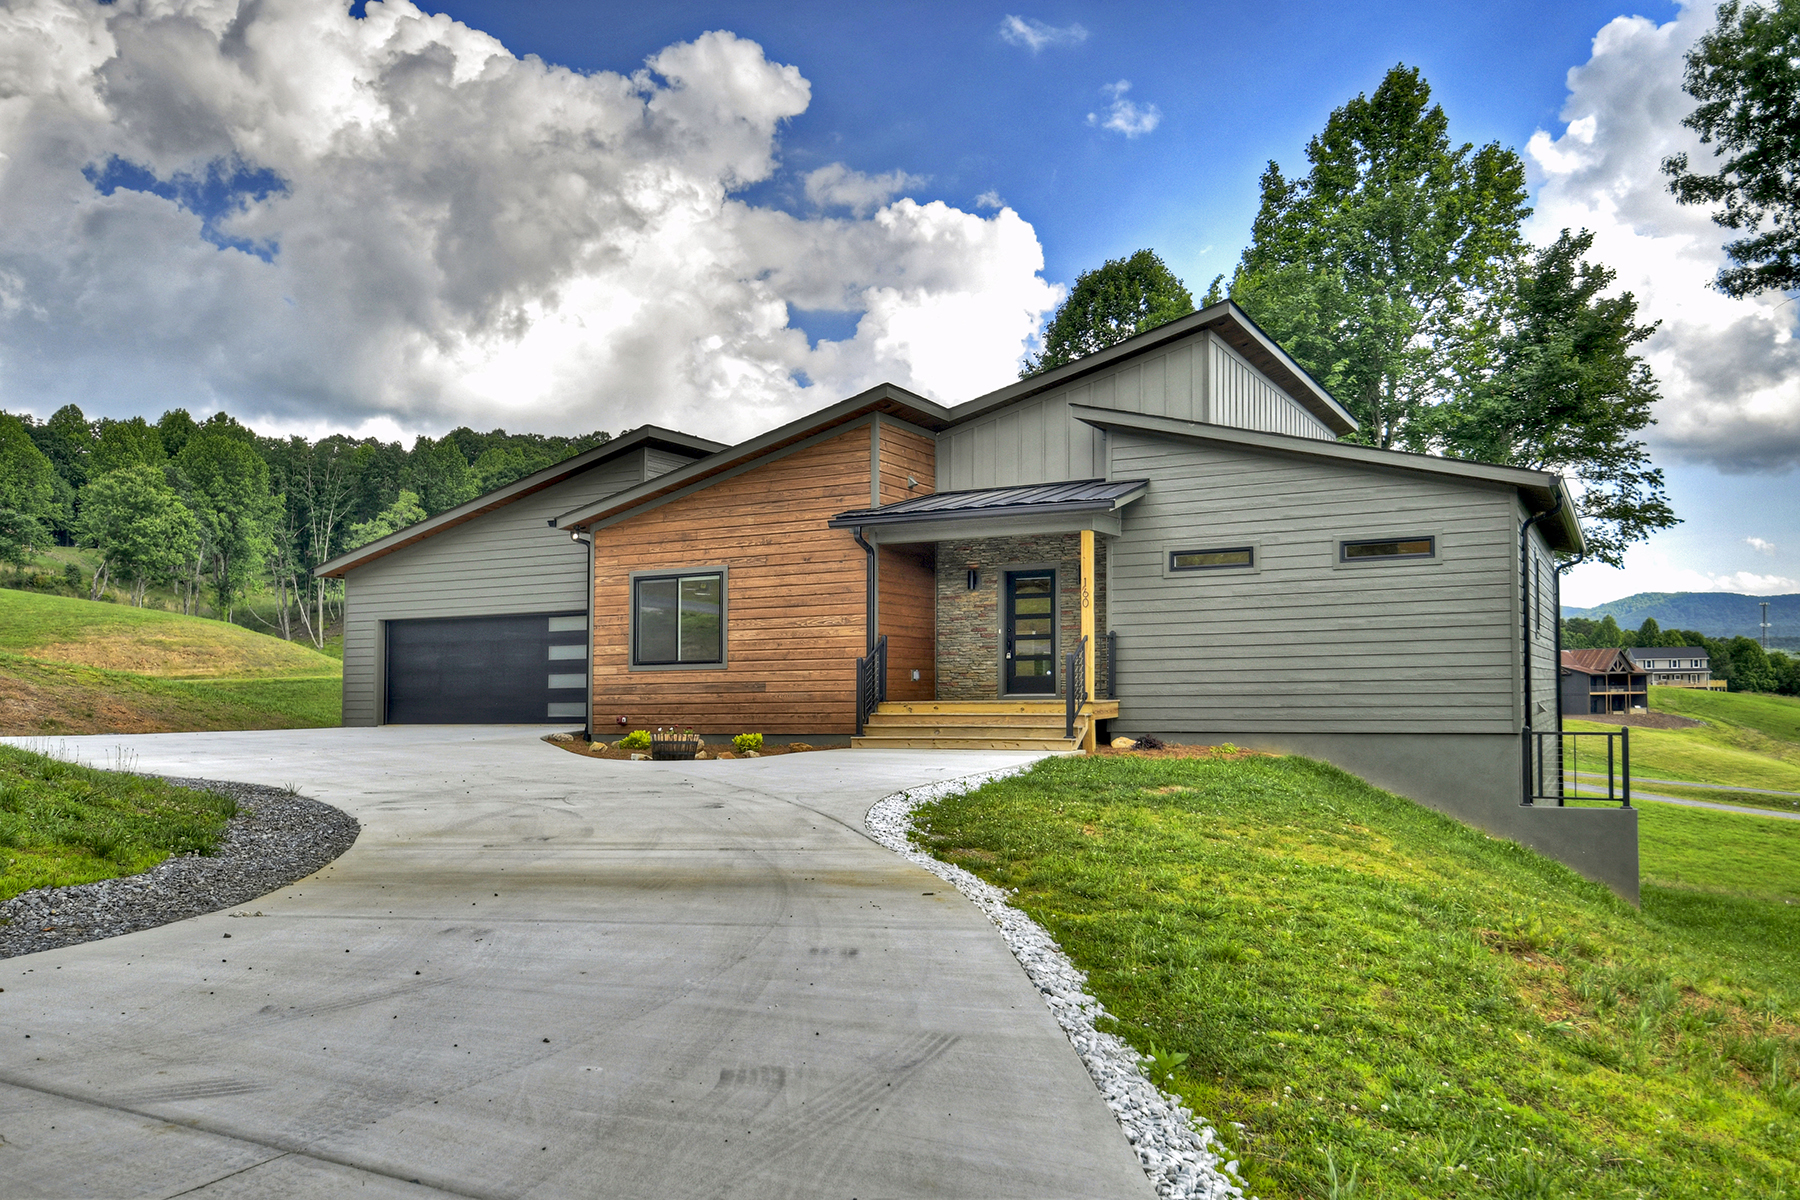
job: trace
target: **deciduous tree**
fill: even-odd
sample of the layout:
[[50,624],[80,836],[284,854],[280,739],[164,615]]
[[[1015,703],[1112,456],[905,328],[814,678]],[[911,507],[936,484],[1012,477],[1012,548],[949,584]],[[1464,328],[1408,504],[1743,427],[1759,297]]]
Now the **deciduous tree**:
[[1042,352],[1036,358],[1028,358],[1020,374],[1022,379],[1086,356],[1194,311],[1191,293],[1154,252],[1144,248],[1126,258],[1107,261],[1101,267],[1081,273],[1046,330]]
[[1744,234],[1723,246],[1734,266],[1721,269],[1715,282],[1720,291],[1735,297],[1800,288],[1800,0],[1729,0],[1718,7],[1715,28],[1700,38],[1686,56],[1685,88],[1700,104],[1682,123],[1700,134],[1702,143],[1713,147],[1714,171],[1694,170],[1686,153],[1665,158],[1662,169],[1671,176],[1670,189],[1682,204],[1717,205],[1712,217],[1718,225]]
[[1496,143],[1452,145],[1446,116],[1417,69],[1396,65],[1371,96],[1359,96],[1331,114],[1323,131],[1307,145],[1308,174],[1290,181],[1273,161],[1262,176],[1262,203],[1231,287],[1231,297],[1342,403],[1363,426],[1356,439],[1383,448],[1406,444],[1409,421],[1450,387],[1457,353],[1472,315],[1523,246],[1521,225],[1528,212],[1523,165],[1515,152]]
[[53,465],[37,446],[22,421],[10,414],[0,413],[0,562],[25,563],[33,552],[49,544],[50,536],[47,526],[55,497]]
[[130,582],[132,604],[141,608],[148,585],[173,578],[199,551],[199,527],[194,515],[167,482],[163,468],[139,463],[124,466],[94,478],[84,490],[81,526],[84,541],[100,550],[101,562],[96,568],[93,594],[96,599],[107,575]]

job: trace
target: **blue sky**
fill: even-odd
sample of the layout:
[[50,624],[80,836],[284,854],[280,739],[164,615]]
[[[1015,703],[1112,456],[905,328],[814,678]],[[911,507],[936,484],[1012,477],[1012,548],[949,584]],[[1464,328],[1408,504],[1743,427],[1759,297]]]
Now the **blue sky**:
[[750,435],[883,379],[953,403],[1009,382],[1060,292],[1082,269],[1153,247],[1198,296],[1242,251],[1270,158],[1294,174],[1328,113],[1402,63],[1422,69],[1460,142],[1499,142],[1524,154],[1543,242],[1564,225],[1593,228],[1596,252],[1662,327],[1645,349],[1665,392],[1650,442],[1684,524],[1634,552],[1625,569],[1577,567],[1564,597],[1584,605],[1643,590],[1800,591],[1800,339],[1784,296],[1733,302],[1708,289],[1723,240],[1704,212],[1675,206],[1656,166],[1665,154],[1689,148],[1681,55],[1711,20],[1710,3],[1127,5],[495,3],[375,4],[353,15],[341,0],[262,0],[228,20],[222,5],[150,11],[83,0],[34,0],[35,9],[0,8],[0,90],[12,97],[0,152],[0,407],[44,415],[73,400],[95,417],[227,409],[262,431],[408,438],[462,424],[563,433],[658,422],[725,439]]
[[[772,60],[797,65],[813,85],[813,103],[782,133],[783,174],[746,194],[762,203],[801,203],[797,175],[835,160],[871,174],[901,170],[926,180],[905,194],[966,207],[993,189],[1033,224],[1044,246],[1047,275],[1056,280],[1149,245],[1197,292],[1234,265],[1258,203],[1257,179],[1270,158],[1291,169],[1303,163],[1304,146],[1333,108],[1371,89],[1396,62],[1419,66],[1451,118],[1454,138],[1522,147],[1535,130],[1550,128],[1567,96],[1566,72],[1588,57],[1595,31],[1622,12],[1668,21],[1676,5],[1602,3],[1057,5],[1015,9],[966,4],[613,4],[534,0],[531,4],[466,2],[429,6],[496,36],[512,50],[583,70],[633,71],[655,50],[707,30],[726,29],[759,42]],[[1151,133],[1129,139],[1085,122],[1108,103],[1101,89],[1122,79],[1131,82],[1130,99],[1159,108],[1162,120]],[[1058,29],[1080,24],[1087,37],[1034,52],[1002,40],[1001,21],[1013,13]]]

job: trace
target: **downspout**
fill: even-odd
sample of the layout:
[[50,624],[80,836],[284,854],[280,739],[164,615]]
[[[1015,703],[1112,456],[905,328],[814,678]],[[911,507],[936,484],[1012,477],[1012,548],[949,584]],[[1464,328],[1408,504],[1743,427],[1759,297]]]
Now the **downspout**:
[[587,643],[585,672],[588,680],[585,710],[584,737],[590,744],[594,737],[593,712],[594,708],[593,668],[594,632],[593,628],[594,562],[594,548],[592,532],[580,530],[571,530],[571,539],[586,544],[588,565],[584,584],[587,624]]
[[[1529,805],[1532,794],[1531,781],[1533,714],[1532,658],[1530,620],[1531,593],[1529,563],[1529,533],[1532,527],[1558,514],[1563,506],[1562,492],[1559,486],[1555,504],[1546,511],[1527,518],[1519,527],[1519,557],[1521,592],[1521,642],[1524,710],[1522,731],[1521,768],[1522,803]],[[1556,615],[1559,641],[1561,620],[1559,607]],[[1556,665],[1560,671],[1560,653]],[[1557,689],[1560,698],[1560,677]]]
[[876,549],[864,539],[862,526],[855,526],[853,530],[854,539],[866,552],[866,591],[865,600],[867,653],[872,655],[875,651],[877,638],[875,597],[876,581]]

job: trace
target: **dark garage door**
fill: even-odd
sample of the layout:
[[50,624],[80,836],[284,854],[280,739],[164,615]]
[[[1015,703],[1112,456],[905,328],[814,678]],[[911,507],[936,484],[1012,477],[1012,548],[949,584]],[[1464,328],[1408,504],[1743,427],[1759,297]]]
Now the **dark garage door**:
[[585,719],[587,630],[585,613],[567,613],[408,620],[387,622],[387,723],[535,723]]

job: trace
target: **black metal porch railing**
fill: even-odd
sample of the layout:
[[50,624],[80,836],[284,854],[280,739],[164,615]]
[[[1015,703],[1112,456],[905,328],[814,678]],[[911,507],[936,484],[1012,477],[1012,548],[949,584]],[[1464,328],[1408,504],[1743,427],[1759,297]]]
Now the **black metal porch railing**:
[[857,700],[856,735],[863,736],[867,719],[886,698],[887,682],[887,635],[879,635],[873,654],[857,658]]
[[1629,727],[1622,727],[1616,732],[1550,732],[1526,731],[1527,776],[1525,804],[1529,806],[1542,802],[1563,806],[1570,800],[1604,801],[1630,807]]
[[1085,657],[1088,638],[1084,635],[1077,641],[1075,649],[1066,654],[1065,665],[1066,728],[1065,737],[1072,739],[1075,735],[1075,722],[1082,706],[1088,698]]
[[1117,658],[1117,633],[1110,630],[1106,635],[1106,655],[1107,659],[1105,699],[1111,700],[1117,698],[1116,687],[1117,672],[1116,668]]

